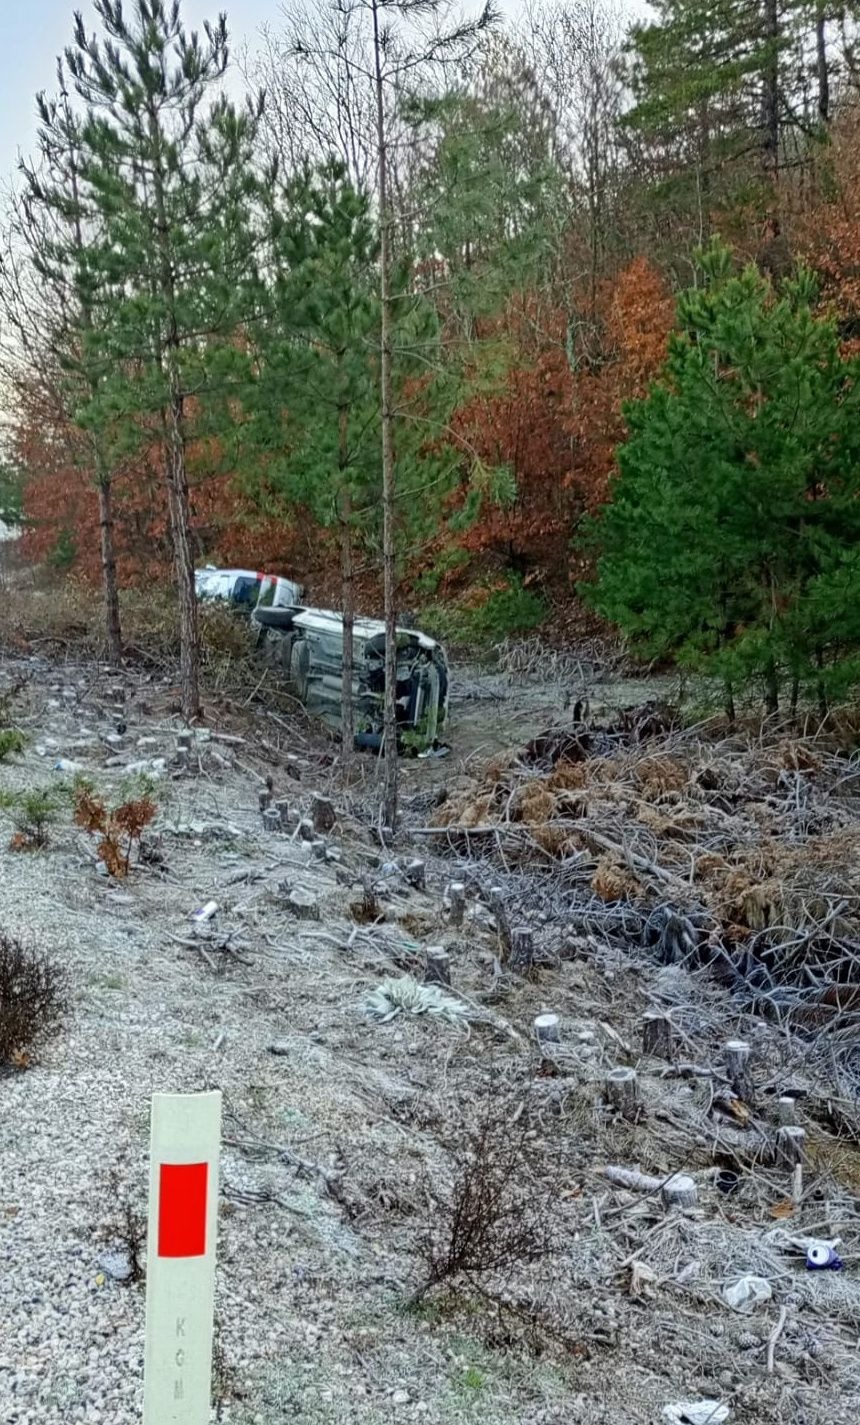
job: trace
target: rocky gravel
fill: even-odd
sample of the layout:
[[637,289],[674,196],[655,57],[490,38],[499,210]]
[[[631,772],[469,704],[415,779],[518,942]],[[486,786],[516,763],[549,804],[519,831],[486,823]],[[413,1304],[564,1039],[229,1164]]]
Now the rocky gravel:
[[[850,1363],[860,1318],[851,1259],[841,1314],[795,1298],[773,1373],[764,1359],[776,1316],[740,1321],[718,1303],[718,1285],[686,1298],[679,1287],[631,1296],[624,1239],[612,1239],[619,1212],[637,1219],[638,1202],[613,1203],[580,1169],[571,1172],[570,1200],[582,1223],[570,1240],[569,1292],[575,1292],[584,1350],[537,1356],[439,1311],[409,1312],[403,1302],[414,1280],[413,1227],[427,1216],[421,1178],[435,1151],[429,1106],[506,1054],[522,1054],[533,1014],[552,1008],[580,1027],[582,1115],[557,1132],[590,1134],[600,1049],[629,1033],[631,1007],[643,1004],[641,966],[569,963],[495,1007],[472,1029],[402,1017],[378,1025],[361,1014],[362,997],[383,978],[417,966],[426,943],[448,943],[472,1002],[491,978],[491,921],[476,915],[454,935],[441,912],[447,865],[428,858],[427,891],[415,890],[394,872],[375,927],[356,915],[360,876],[385,877],[360,796],[327,837],[330,860],[300,830],[316,792],[330,789],[329,752],[299,729],[221,709],[194,744],[190,770],[178,769],[170,687],[130,674],[120,680],[86,666],[57,669],[32,661],[18,719],[30,739],[25,753],[0,767],[5,788],[70,782],[57,760],[79,763],[105,795],[119,796],[129,764],[164,759],[154,786],[160,809],[144,858],[121,883],[103,875],[91,838],[61,814],[48,849],[31,854],[0,849],[0,926],[51,955],[70,975],[73,1000],[63,1029],[28,1068],[0,1076],[0,1419],[4,1425],[138,1425],[142,1411],[143,1286],[128,1278],[127,1220],[145,1211],[149,1101],[153,1092],[222,1089],[225,1109],[219,1239],[214,1419],[241,1425],[390,1421],[650,1425],[673,1400],[724,1399],[736,1421],[848,1422],[860,1403]],[[711,1195],[707,1222],[690,1221],[671,1250],[673,1271],[698,1255],[710,1272],[704,1234],[732,1217]],[[265,830],[258,800],[268,774],[293,811],[285,829]],[[297,919],[288,902],[295,889],[316,901],[320,919]],[[219,905],[202,935],[192,924],[195,911],[212,899]],[[741,1264],[756,1233],[747,1222],[731,1250]],[[711,993],[691,984],[685,993],[703,1016]],[[638,1151],[625,1125],[612,1141]],[[498,1024],[517,1023],[516,1042]]]

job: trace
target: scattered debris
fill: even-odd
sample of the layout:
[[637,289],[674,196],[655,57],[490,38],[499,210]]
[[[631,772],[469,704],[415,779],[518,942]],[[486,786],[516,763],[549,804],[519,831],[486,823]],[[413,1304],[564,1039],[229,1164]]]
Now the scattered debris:
[[284,886],[281,890],[284,906],[296,919],[306,921],[320,921],[320,909],[317,897],[310,891],[300,887],[294,888]]
[[104,1274],[119,1282],[128,1282],[132,1276],[132,1266],[126,1253],[117,1250],[102,1252],[98,1258],[98,1265]]
[[730,1412],[729,1407],[718,1401],[708,1399],[695,1402],[680,1402],[665,1406],[662,1413],[665,1421],[672,1425],[722,1425],[729,1417]]
[[735,1311],[748,1314],[754,1311],[756,1307],[770,1300],[773,1294],[771,1284],[764,1278],[753,1275],[745,1275],[726,1285],[723,1290],[723,1297],[727,1305]]
[[843,1261],[831,1246],[822,1242],[816,1242],[809,1245],[806,1258],[807,1269],[816,1271],[825,1270],[842,1271],[844,1265]]

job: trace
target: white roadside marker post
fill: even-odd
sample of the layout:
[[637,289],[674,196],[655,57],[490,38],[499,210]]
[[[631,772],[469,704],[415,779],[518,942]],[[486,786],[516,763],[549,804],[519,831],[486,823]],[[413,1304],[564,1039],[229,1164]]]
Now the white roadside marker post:
[[210,1414],[221,1115],[221,1093],[215,1092],[188,1095],[156,1094],[152,1100],[143,1425],[208,1425]]

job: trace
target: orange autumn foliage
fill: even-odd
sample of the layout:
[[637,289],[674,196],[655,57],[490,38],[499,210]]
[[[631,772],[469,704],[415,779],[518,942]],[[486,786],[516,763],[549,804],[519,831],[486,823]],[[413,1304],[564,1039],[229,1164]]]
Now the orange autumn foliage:
[[[67,561],[84,581],[97,585],[101,577],[99,508],[92,449],[87,436],[65,417],[48,387],[34,380],[29,387],[19,389],[13,444],[14,463],[30,473],[25,485],[23,553],[32,563]],[[232,474],[224,469],[217,443],[198,441],[189,446],[189,480],[191,488],[192,530],[197,560],[289,573],[300,567],[313,546],[307,523],[291,526],[271,516],[264,516],[238,492]],[[160,450],[155,442],[119,464],[112,477],[112,493],[117,576],[121,587],[139,586],[170,575],[172,556],[166,491]]]
[[494,554],[541,575],[569,577],[574,571],[567,551],[577,520],[605,500],[617,445],[624,432],[622,403],[644,393],[663,362],[675,305],[658,272],[643,258],[637,258],[614,279],[600,284],[593,318],[579,324],[535,294],[511,302],[500,335],[513,356],[500,390],[476,396],[457,413],[452,424],[462,442],[488,466],[508,465],[515,479],[518,493],[510,506],[485,501],[478,520],[459,541],[474,553]]
[[[516,481],[516,496],[510,505],[484,499],[477,521],[456,536],[458,543],[491,566],[514,568],[564,587],[582,572],[570,549],[577,522],[605,499],[617,444],[623,435],[622,402],[643,393],[662,362],[673,313],[673,302],[658,272],[642,257],[592,292],[573,293],[568,313],[555,297],[533,291],[515,297],[485,335],[504,358],[483,389],[460,407],[450,422],[456,445],[464,451],[462,488],[452,496],[448,513],[454,515],[464,503],[475,456],[486,467],[508,466]],[[35,564],[62,552],[82,578],[95,584],[101,577],[98,501],[89,439],[66,420],[47,391],[35,379],[31,389],[19,393],[15,461],[31,474],[25,489],[25,555]],[[323,601],[337,598],[337,558],[332,549],[333,533],[321,530],[306,513],[280,519],[275,502],[267,513],[243,494],[216,441],[196,441],[188,447],[195,560],[299,575]],[[169,578],[172,555],[161,450],[155,441],[121,464],[112,483],[118,579],[123,587]],[[377,597],[375,572],[367,592],[370,602]],[[416,566],[428,560],[426,547],[416,555]],[[433,554],[452,536],[440,535]],[[420,569],[404,570],[407,579]]]
[[846,355],[860,355],[860,146],[860,106],[852,105],[842,113],[834,126],[827,155],[831,197],[804,212],[797,223],[799,254],[819,276],[824,306],[837,318],[843,339],[843,349]]

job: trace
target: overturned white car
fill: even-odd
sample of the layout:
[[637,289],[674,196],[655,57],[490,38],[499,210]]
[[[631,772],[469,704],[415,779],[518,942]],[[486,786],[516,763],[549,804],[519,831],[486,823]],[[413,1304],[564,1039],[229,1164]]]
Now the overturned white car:
[[213,565],[195,571],[195,585],[198,598],[227,602],[237,608],[250,612],[259,607],[294,607],[300,604],[304,592],[301,585],[283,577],[260,572],[240,569],[219,569]]
[[[303,607],[293,609],[257,608],[251,622],[259,628],[258,644],[267,660],[282,671],[295,696],[314,714],[333,727],[340,729],[343,682],[343,618],[335,612]],[[397,713],[399,740],[404,750],[426,751],[438,745],[447,721],[449,696],[448,667],[444,649],[436,641],[419,631],[397,628]],[[385,681],[385,626],[382,621],[356,617],[354,625],[353,679],[352,683],[356,747],[378,750],[382,742]]]
[[[225,601],[242,612],[250,613],[255,642],[265,659],[280,672],[290,689],[309,712],[340,730],[343,681],[343,620],[341,614],[302,605],[302,587],[289,579],[246,570],[228,570],[209,567],[195,572],[198,598]],[[437,746],[447,723],[449,696],[447,659],[443,647],[423,632],[397,628],[397,708],[399,742],[402,749],[422,753]],[[357,617],[354,624],[352,685],[356,747],[378,750],[382,743],[385,681],[385,627],[382,621]]]

